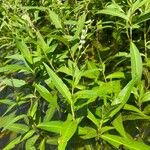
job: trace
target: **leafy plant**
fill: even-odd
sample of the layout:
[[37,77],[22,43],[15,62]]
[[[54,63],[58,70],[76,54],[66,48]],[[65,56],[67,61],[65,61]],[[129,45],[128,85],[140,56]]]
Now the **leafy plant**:
[[57,0],[42,0],[38,1],[30,0],[25,1],[21,0],[15,1],[7,0],[3,0],[0,4],[0,82],[0,149],[6,150],[17,149],[36,149],[45,150],[49,149],[68,150],[74,149],[85,150],[94,149],[107,150],[111,149],[150,150],[150,102],[150,55],[149,51],[150,35],[149,20],[150,22],[150,2],[147,0],[114,0],[110,1],[98,0],[69,0],[65,1]]

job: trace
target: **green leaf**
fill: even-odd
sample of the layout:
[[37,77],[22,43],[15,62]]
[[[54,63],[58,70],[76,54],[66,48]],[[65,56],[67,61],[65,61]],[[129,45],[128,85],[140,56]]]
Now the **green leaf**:
[[24,65],[13,64],[12,65],[8,65],[1,67],[0,68],[0,73],[3,72],[8,72],[6,73],[15,72],[21,70],[26,70],[26,67],[22,66]]
[[131,65],[132,79],[135,78],[139,78],[137,80],[139,81],[141,79],[142,73],[142,59],[140,55],[139,51],[136,46],[133,42],[130,43],[130,47],[131,61]]
[[88,139],[95,138],[97,136],[97,132],[94,128],[88,127],[79,127],[78,129],[78,133],[81,138],[84,139]]
[[117,95],[120,91],[121,87],[120,86],[120,81],[118,80],[114,81],[107,82],[105,83],[106,82],[101,82],[100,81],[99,86],[92,87],[94,88],[91,90],[96,91],[93,93],[97,92],[98,96],[104,97],[109,95],[107,94],[116,94]]
[[30,138],[35,132],[35,130],[31,130],[29,131],[23,136],[22,137],[21,142],[25,140]]
[[16,117],[11,119],[8,124],[7,122],[7,125],[5,125],[2,131],[2,132],[12,125],[14,123],[21,119],[25,118],[27,116],[25,115],[18,115],[20,116],[16,116]]
[[94,90],[83,90],[76,92],[74,95],[75,99],[83,99],[96,98],[98,95],[96,91]]
[[45,140],[46,142],[45,137],[41,142],[39,148],[41,150],[45,150]]
[[44,117],[44,122],[50,121],[55,113],[56,111],[56,107],[55,106],[50,104],[46,112],[46,115]]
[[141,97],[140,101],[142,102],[146,102],[150,101],[150,92],[147,92]]
[[24,124],[14,123],[10,125],[5,129],[9,129],[9,130],[14,132],[17,133],[26,133],[29,129],[30,128],[26,125]]
[[107,77],[106,75],[106,79],[113,79],[116,78],[114,79],[121,78],[125,78],[125,76],[123,72],[115,72],[111,74],[110,73]]
[[109,131],[110,130],[114,130],[115,128],[111,126],[106,126],[102,127],[100,131],[101,133],[102,134]]
[[135,11],[144,5],[149,2],[149,0],[145,0],[139,1],[141,0],[136,0],[132,5],[130,9],[129,8],[130,16],[134,13],[135,13]]
[[58,30],[59,27],[60,28],[62,28],[61,21],[59,17],[54,11],[48,10],[49,14],[49,16],[52,22]]
[[12,113],[6,116],[2,116],[4,117],[0,116],[0,128],[2,128],[6,126],[10,121],[11,120],[14,118],[15,118],[15,112],[12,112]]
[[86,18],[86,14],[84,12],[79,18],[77,25],[76,30],[74,37],[75,39],[80,37],[80,33],[81,33],[84,27],[85,22]]
[[61,72],[66,74],[70,76],[72,76],[72,70],[69,68],[65,66],[60,67],[57,71],[57,72]]
[[124,121],[129,120],[133,121],[136,120],[150,120],[150,116],[146,115],[145,116],[138,113],[133,112],[128,115],[124,115],[123,118]]
[[35,87],[36,89],[39,93],[47,102],[56,107],[57,105],[57,97],[52,95],[45,87],[39,84],[35,84]]
[[28,116],[35,118],[36,117],[36,113],[38,108],[38,100],[35,100],[35,102],[34,100],[30,106],[30,109],[28,111]]
[[22,135],[17,137],[18,138],[13,139],[10,143],[8,143],[6,147],[3,148],[3,150],[11,150],[12,149],[18,144],[29,138],[31,136],[32,136],[35,131],[34,130],[30,130],[27,134],[25,134],[24,138]]
[[66,147],[68,142],[70,139],[74,134],[76,132],[77,126],[78,125],[76,121],[74,120],[75,121],[70,120],[66,120],[68,121],[64,122],[63,127],[62,125],[61,136],[58,140],[58,150],[65,150]]
[[136,18],[138,19],[135,21],[135,24],[139,24],[143,22],[147,22],[145,21],[150,20],[150,12],[143,14]]
[[97,14],[105,14],[118,17],[123,19],[127,21],[128,19],[128,18],[125,14],[125,13],[120,11],[120,10],[112,8],[105,8],[105,9],[98,11]]
[[8,86],[17,87],[18,88],[25,85],[27,83],[23,80],[15,79],[12,78],[12,79],[5,78],[7,79],[5,79],[1,82],[4,82],[2,83]]
[[12,100],[8,99],[0,99],[0,104],[4,104],[9,105],[11,106],[12,105],[17,103]]
[[121,103],[124,104],[126,103],[129,98],[129,97],[134,86],[136,82],[137,78],[133,79],[120,91],[120,92],[117,97],[118,98],[114,98],[116,99],[112,102],[112,105],[116,105]]
[[55,73],[53,70],[52,72],[52,70],[49,66],[44,63],[45,67],[47,71],[47,72],[51,78],[54,85],[62,95],[64,97],[65,97],[69,104],[73,103],[72,102],[72,97],[70,92],[68,88],[63,82]]
[[150,146],[147,145],[142,142],[139,142],[128,138],[124,138],[119,136],[108,134],[103,134],[102,137],[103,139],[111,144],[113,143],[113,145],[117,148],[122,145],[131,150],[149,150],[150,148]]
[[18,136],[18,137],[14,139],[9,143],[6,145],[7,146],[2,149],[4,150],[10,150],[14,148],[15,146],[21,142],[21,137],[23,136]]
[[36,32],[38,40],[37,42],[39,43],[37,43],[41,48],[44,52],[47,52],[49,48],[49,44],[48,46],[47,44],[44,40],[44,39],[40,33],[39,31]]
[[36,150],[35,146],[34,145],[38,139],[39,137],[39,135],[34,135],[33,137],[29,138],[26,142],[25,146],[26,150]]
[[87,117],[98,127],[99,126],[99,122],[98,121],[89,109],[88,112],[88,116]]
[[123,108],[123,109],[133,111],[138,113],[143,116],[145,116],[143,112],[134,106],[129,104],[125,104]]
[[16,45],[18,49],[19,49],[26,60],[31,64],[33,64],[32,57],[32,55],[29,50],[27,46],[23,40],[22,41],[16,40]]
[[37,125],[38,128],[51,132],[58,133],[60,134],[62,129],[63,122],[61,121],[52,121],[48,122],[44,122]]
[[121,90],[121,91],[112,103],[112,105],[118,105],[115,109],[111,111],[109,117],[113,117],[116,113],[120,111],[124,105],[125,105],[129,98],[132,90],[137,80],[137,78],[133,79]]
[[121,114],[120,114],[114,119],[113,123],[112,123],[115,128],[120,134],[121,135],[124,137],[127,137],[126,134],[123,124],[123,122]]
[[58,145],[58,136],[54,137],[48,137],[46,141],[47,144],[54,145]]

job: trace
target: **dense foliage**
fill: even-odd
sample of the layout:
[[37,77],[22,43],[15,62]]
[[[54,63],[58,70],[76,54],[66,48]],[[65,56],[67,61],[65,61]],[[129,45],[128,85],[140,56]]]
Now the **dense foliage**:
[[37,150],[51,150],[55,149],[62,150],[127,150],[150,150],[150,47],[150,0],[68,0],[64,1],[58,0],[1,0],[0,3],[0,130],[0,149],[7,150],[16,149]]

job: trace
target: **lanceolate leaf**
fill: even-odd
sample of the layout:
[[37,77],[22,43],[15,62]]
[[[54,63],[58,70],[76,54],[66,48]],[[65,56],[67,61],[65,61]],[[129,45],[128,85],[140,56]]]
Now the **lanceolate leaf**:
[[106,8],[97,12],[99,14],[105,14],[113,16],[119,17],[125,20],[128,20],[128,17],[125,15],[126,14],[116,9],[112,8]]
[[88,112],[88,116],[87,117],[98,127],[99,126],[99,122],[98,121],[89,109]]
[[57,104],[57,98],[50,93],[45,87],[39,84],[35,84],[35,87],[36,89],[45,100],[54,106],[58,105]]
[[4,150],[10,150],[14,148],[15,146],[21,142],[21,136],[18,136],[18,137],[14,139],[8,144],[7,145],[7,146],[2,149]]
[[11,131],[18,133],[26,133],[29,129],[30,128],[26,125],[24,124],[14,123],[7,128],[8,129]]
[[112,123],[115,128],[120,134],[121,135],[124,137],[127,137],[126,134],[123,124],[122,115],[120,114],[114,119],[113,123]]
[[15,79],[12,78],[12,79],[5,78],[7,79],[5,79],[1,82],[3,82],[3,84],[14,87],[20,87],[26,84],[27,83],[23,80]]
[[141,15],[142,16],[137,17],[137,20],[134,22],[138,24],[144,22],[148,20],[150,20],[150,12],[146,13]]
[[38,125],[37,127],[44,130],[55,133],[59,133],[60,135],[62,128],[63,122],[61,121],[52,121],[48,122],[44,122],[39,124]]
[[21,119],[25,118],[27,116],[25,115],[19,115],[17,116],[11,120],[10,121],[3,129],[2,131],[6,130],[6,129],[14,123]]
[[39,137],[39,135],[34,135],[33,137],[29,138],[26,142],[25,146],[26,150],[36,150],[35,146],[34,145],[38,139]]
[[18,40],[16,41],[17,47],[21,52],[25,59],[31,64],[33,64],[32,57],[32,55],[27,46],[23,40],[21,41]]
[[114,98],[116,99],[112,102],[112,105],[123,104],[125,104],[129,98],[129,97],[131,93],[132,89],[134,86],[136,82],[137,78],[135,78],[131,80],[120,92],[117,97],[118,98]]
[[54,85],[62,95],[64,97],[65,97],[69,104],[73,103],[72,102],[72,97],[70,92],[68,88],[63,82],[55,73],[49,66],[44,63],[44,64],[46,68],[47,72],[51,78]]
[[142,75],[142,59],[140,55],[139,51],[136,46],[132,41],[130,44],[131,61],[131,66],[132,78],[136,78],[135,77],[139,79],[137,80],[140,80]]
[[94,128],[88,127],[79,127],[78,132],[78,133],[82,139],[88,139],[95,138],[97,136],[97,132]]
[[131,15],[138,9],[144,5],[149,2],[149,0],[145,0],[139,1],[141,0],[136,0],[132,5],[130,10],[129,8],[130,12],[130,16]]
[[79,38],[80,34],[82,31],[83,30],[86,18],[86,14],[84,13],[85,14],[81,15],[77,24],[77,28],[75,29],[77,29],[75,33],[75,38],[74,36],[75,40],[77,38]]
[[120,145],[121,146],[122,145],[131,150],[149,150],[150,148],[150,146],[147,145],[141,142],[136,141],[128,138],[124,138],[119,136],[109,134],[106,134],[102,135],[102,138],[108,142],[113,145],[118,149]]
[[13,149],[16,145],[22,142],[32,136],[35,131],[33,130],[31,130],[28,132],[23,136],[22,135],[17,137],[18,138],[13,139],[10,143],[8,143],[6,147],[3,148],[3,150],[9,150]]
[[73,136],[76,131],[77,127],[77,122],[76,121],[68,120],[63,124],[61,134],[61,136],[58,140],[58,145],[59,143],[58,148],[58,150],[65,150],[66,147],[68,142],[72,136]]
[[53,11],[49,10],[49,16],[53,24],[54,24],[56,28],[62,28],[61,21],[58,15]]
[[121,91],[118,96],[112,103],[112,105],[118,105],[115,109],[111,111],[109,117],[112,117],[121,110],[124,105],[125,105],[129,98],[132,90],[137,80],[137,78],[133,79],[121,90]]
[[16,64],[11,64],[13,65],[8,65],[1,67],[0,68],[0,73],[3,72],[7,72],[8,73],[17,71],[22,70],[26,70],[26,67],[22,65]]

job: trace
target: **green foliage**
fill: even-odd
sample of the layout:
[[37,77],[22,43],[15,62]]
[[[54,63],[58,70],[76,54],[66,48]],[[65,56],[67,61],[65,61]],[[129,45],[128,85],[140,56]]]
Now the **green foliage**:
[[5,150],[17,149],[34,150],[38,149],[43,150],[111,150],[123,149],[128,150],[150,150],[150,145],[150,60],[150,4],[149,0],[114,0],[110,1],[104,0],[68,0],[64,1],[58,0],[18,0],[14,1],[10,0],[0,1],[0,149]]

